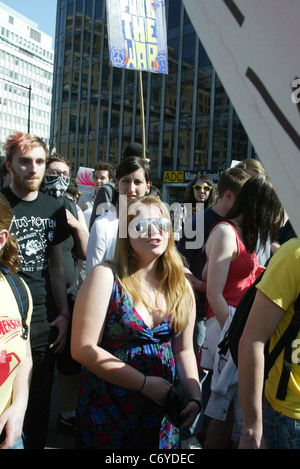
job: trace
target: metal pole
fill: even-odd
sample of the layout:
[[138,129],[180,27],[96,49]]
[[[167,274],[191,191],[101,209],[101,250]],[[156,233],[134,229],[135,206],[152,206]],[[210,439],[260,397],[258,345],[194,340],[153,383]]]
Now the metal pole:
[[30,134],[30,126],[31,110],[31,94],[32,88],[30,84],[29,89],[29,95],[28,112],[28,134]]

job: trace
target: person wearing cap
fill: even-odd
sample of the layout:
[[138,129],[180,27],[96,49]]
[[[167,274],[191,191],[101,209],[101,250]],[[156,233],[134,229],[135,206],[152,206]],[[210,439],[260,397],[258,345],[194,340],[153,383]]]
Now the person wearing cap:
[[[141,144],[133,142],[134,143],[129,143],[125,149],[123,154],[123,158],[125,158],[131,156],[138,156],[143,157],[143,147]],[[146,155],[145,157],[148,163],[150,162],[149,155],[149,151],[150,150],[146,149]]]

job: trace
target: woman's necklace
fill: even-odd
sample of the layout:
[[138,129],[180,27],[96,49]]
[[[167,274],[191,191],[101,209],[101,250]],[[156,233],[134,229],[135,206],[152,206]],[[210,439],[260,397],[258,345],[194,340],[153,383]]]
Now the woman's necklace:
[[145,284],[147,285],[151,293],[156,293],[156,291],[157,289],[145,279],[144,280]]
[[[157,324],[161,322],[165,315],[164,310],[158,306],[158,300],[157,296],[159,295],[156,287],[155,287],[149,282],[144,278],[142,278],[142,281],[147,288],[147,293],[145,292],[149,300],[150,304],[147,301],[143,303],[143,307],[147,310],[148,319],[147,323],[149,323],[151,328]],[[153,305],[151,308],[151,304]]]
[[[155,287],[149,282],[144,278],[143,277],[143,282],[147,288],[147,290],[149,291],[145,292],[147,296],[150,303],[149,303],[147,308],[150,313],[153,313],[153,310],[157,308],[157,297],[158,291],[157,293],[157,288]],[[153,305],[151,309],[151,307],[150,304],[152,304]]]

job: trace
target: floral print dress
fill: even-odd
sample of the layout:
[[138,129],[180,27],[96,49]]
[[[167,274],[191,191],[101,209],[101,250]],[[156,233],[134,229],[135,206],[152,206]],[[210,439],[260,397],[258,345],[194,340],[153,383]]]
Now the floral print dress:
[[[78,429],[77,448],[120,449],[179,449],[179,430],[173,426],[165,415],[163,409],[141,393],[111,384],[96,376],[83,366],[81,377],[78,406]],[[108,310],[101,347],[146,375],[163,377],[173,385],[175,378],[175,363],[172,348],[171,341],[175,334],[168,318],[152,329],[148,327],[135,309],[128,295],[121,287],[117,279],[115,279],[110,303]]]

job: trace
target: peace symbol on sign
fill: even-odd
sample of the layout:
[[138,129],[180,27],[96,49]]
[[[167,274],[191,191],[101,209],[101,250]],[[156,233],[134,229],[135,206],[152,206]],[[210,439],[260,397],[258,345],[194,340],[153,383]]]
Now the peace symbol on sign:
[[125,51],[121,49],[113,48],[110,53],[110,57],[112,65],[118,67],[124,67],[126,64],[126,58]]
[[159,55],[156,60],[157,60],[158,67],[158,71],[161,73],[167,73],[168,71],[168,64],[167,57],[163,55]]

